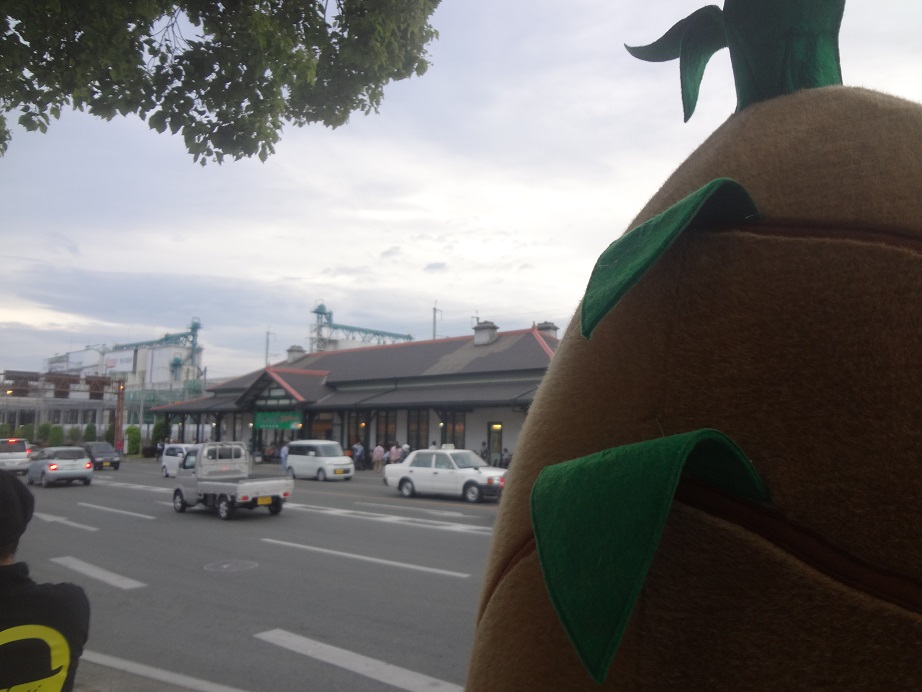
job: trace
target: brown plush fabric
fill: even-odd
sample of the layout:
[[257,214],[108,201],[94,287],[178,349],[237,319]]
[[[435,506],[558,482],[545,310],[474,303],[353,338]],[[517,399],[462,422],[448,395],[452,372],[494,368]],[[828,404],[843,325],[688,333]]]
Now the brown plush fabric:
[[[863,562],[922,582],[922,365],[922,315],[915,304],[922,282],[922,107],[865,90],[829,87],[760,103],[734,116],[687,160],[637,218],[640,223],[716,177],[732,177],[745,185],[765,216],[757,227],[695,231],[681,239],[600,324],[590,341],[571,325],[531,408],[502,501],[484,586],[468,681],[470,690],[598,689],[577,659],[550,604],[530,543],[529,492],[542,467],[611,447],[705,427],[723,430],[748,454],[772,493],[774,508]],[[678,503],[670,515],[665,536],[604,689],[922,689],[922,666],[913,663],[922,643],[922,617],[837,582],[749,532]]]

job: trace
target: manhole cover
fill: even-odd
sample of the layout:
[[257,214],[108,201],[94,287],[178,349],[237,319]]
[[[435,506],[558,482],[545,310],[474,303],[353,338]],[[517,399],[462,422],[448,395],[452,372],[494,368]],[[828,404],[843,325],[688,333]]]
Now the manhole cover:
[[242,560],[231,560],[227,561],[217,562],[205,565],[204,569],[207,571],[226,572],[232,572],[243,571],[255,568],[259,565],[257,562]]

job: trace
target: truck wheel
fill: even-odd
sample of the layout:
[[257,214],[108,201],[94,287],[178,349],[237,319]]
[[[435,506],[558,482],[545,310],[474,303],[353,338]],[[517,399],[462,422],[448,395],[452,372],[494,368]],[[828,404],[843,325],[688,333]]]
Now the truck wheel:
[[229,520],[233,515],[235,508],[234,506],[227,496],[220,496],[217,507],[219,517],[223,520]]
[[173,506],[175,511],[179,513],[185,512],[185,511],[188,506],[183,497],[182,493],[180,489],[175,489],[173,496]]
[[168,478],[169,477],[169,473],[166,466],[164,464],[161,468],[161,473],[164,478]]
[[316,478],[317,480],[322,482],[326,480],[326,475],[323,469],[318,469],[317,475]]
[[400,482],[399,488],[400,494],[404,497],[413,497],[415,493],[415,489],[412,481],[406,479]]
[[471,503],[476,503],[480,501],[482,497],[482,492],[479,486],[475,483],[471,483],[464,487],[463,496],[465,500]]
[[272,502],[268,508],[270,515],[278,515],[282,511],[283,507],[283,503],[280,498],[273,498]]

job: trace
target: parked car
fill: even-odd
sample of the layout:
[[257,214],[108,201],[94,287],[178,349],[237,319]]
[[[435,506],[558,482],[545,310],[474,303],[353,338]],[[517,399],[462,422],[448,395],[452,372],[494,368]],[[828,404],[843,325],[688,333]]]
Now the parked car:
[[385,466],[384,484],[395,488],[405,497],[411,497],[417,494],[435,494],[459,496],[469,502],[478,502],[487,497],[500,497],[505,481],[505,469],[493,467],[472,450],[436,449],[414,451],[402,462]]
[[160,458],[161,472],[164,477],[175,477],[180,463],[188,450],[193,445],[189,444],[171,444],[166,444]]
[[352,459],[344,454],[342,447],[338,442],[323,440],[298,440],[290,442],[287,460],[287,473],[292,478],[313,478],[320,481],[329,480],[351,480],[354,474],[354,463]]
[[48,447],[34,454],[31,459],[26,475],[28,484],[39,483],[44,487],[60,482],[70,483],[76,480],[82,481],[85,486],[91,483],[94,466],[86,450],[81,447]]
[[95,469],[100,470],[104,468],[111,468],[118,470],[121,460],[121,454],[109,443],[105,441],[84,442],[83,446],[93,463]]
[[27,439],[21,438],[5,438],[0,440],[0,468],[14,473],[25,474],[28,469],[32,452],[32,448]]

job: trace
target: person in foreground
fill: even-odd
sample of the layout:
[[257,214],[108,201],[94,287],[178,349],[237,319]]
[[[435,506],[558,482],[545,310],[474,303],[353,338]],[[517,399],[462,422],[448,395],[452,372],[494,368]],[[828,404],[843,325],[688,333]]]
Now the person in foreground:
[[86,594],[79,586],[67,583],[51,584],[38,584],[30,578],[27,563],[15,561],[19,542],[33,514],[34,496],[12,473],[0,470],[0,690],[15,689],[41,690],[45,692],[68,691],[73,689],[79,659],[88,638],[90,609]]

